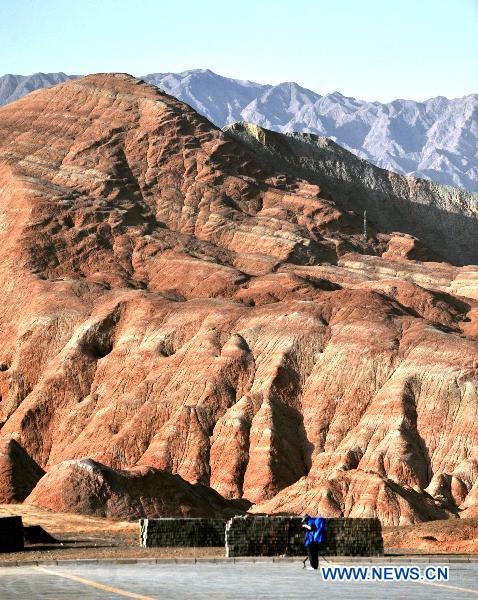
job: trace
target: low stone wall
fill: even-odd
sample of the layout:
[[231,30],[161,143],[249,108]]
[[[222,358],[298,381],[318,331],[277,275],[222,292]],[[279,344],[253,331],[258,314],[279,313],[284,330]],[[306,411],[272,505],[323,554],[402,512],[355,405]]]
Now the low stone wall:
[[[304,535],[300,517],[280,516],[257,516],[248,515],[234,517],[226,523],[224,519],[176,518],[142,519],[140,523],[140,546],[145,547],[189,547],[226,546],[226,556],[305,556]],[[327,556],[376,556],[383,555],[383,541],[379,519],[326,518],[326,539],[319,552]]]
[[327,537],[322,554],[333,556],[382,556],[384,552],[381,524],[378,518],[327,518]]
[[0,517],[0,552],[12,552],[22,550],[24,547],[24,538],[22,518],[19,516],[9,516],[7,517]]
[[[299,517],[277,516],[239,516],[231,519],[226,525],[226,556],[230,557],[243,556],[306,556],[304,545],[304,534]],[[332,556],[376,556],[383,555],[383,542],[380,521],[376,519],[334,518],[327,518],[326,540],[320,550],[321,554]]]
[[304,554],[304,535],[300,526],[301,518],[281,517],[242,516],[238,518],[234,517],[226,523],[226,556],[230,557],[243,556],[266,556],[297,555],[300,548],[300,554]]
[[199,518],[160,518],[158,519],[144,519],[140,520],[140,546],[145,547],[219,547],[225,545],[225,519]]

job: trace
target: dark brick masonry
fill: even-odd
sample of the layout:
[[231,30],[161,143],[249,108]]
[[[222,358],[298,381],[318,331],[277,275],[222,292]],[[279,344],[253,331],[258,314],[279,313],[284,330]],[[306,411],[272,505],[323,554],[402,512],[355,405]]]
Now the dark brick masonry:
[[158,519],[140,519],[140,545],[143,547],[176,547],[180,546],[195,547],[216,547],[225,545],[225,525],[226,523],[224,519],[191,518],[162,518]]
[[[247,516],[233,517],[227,523],[222,519],[177,519],[173,518],[157,519],[144,519],[140,521],[140,543],[142,547],[215,546],[226,546],[226,557],[247,556],[305,556],[304,535],[299,517],[277,516]],[[380,523],[378,519],[327,518],[327,539],[319,552],[331,556],[383,556],[383,542]]]
[[22,550],[24,547],[24,538],[22,518],[19,516],[10,516],[8,517],[0,517],[0,552],[12,552]]
[[[300,556],[305,555],[304,542],[304,534],[299,517],[276,516],[239,516],[231,519],[226,525],[226,556],[230,557],[243,556]],[[319,553],[331,556],[378,556],[383,555],[383,542],[380,521],[376,519],[334,518],[326,518],[327,527],[326,540]]]

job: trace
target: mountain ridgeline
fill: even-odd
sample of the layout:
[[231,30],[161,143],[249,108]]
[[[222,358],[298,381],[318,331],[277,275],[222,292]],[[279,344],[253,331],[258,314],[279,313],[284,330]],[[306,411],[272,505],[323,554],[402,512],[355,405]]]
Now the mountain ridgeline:
[[[461,98],[449,99],[440,96],[423,102],[399,99],[386,103],[364,101],[342,95],[338,92],[321,95],[292,82],[268,85],[224,77],[207,70],[196,69],[179,73],[155,73],[144,76],[144,80],[159,87],[168,93],[187,103],[220,128],[238,121],[245,121],[279,132],[307,132],[330,138],[348,150],[380,167],[402,174],[429,179],[438,183],[455,186],[471,191],[478,191],[478,94],[472,94]],[[61,73],[45,74],[40,73],[26,77],[7,75],[0,78],[0,105],[10,102],[33,90],[53,85],[72,77]]]

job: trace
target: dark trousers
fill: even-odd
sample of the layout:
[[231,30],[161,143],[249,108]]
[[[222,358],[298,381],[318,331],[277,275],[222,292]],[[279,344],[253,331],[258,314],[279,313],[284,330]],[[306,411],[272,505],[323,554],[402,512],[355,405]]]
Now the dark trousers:
[[315,542],[311,542],[307,547],[309,561],[312,568],[317,569],[319,564],[319,543]]

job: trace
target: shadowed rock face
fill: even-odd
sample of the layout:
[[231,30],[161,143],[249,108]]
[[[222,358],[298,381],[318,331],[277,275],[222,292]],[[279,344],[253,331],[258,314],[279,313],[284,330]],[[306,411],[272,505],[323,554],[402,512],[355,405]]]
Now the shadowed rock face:
[[[55,474],[84,471],[58,464],[85,457],[116,469],[153,467],[211,487],[228,499],[245,498],[257,504],[254,510],[320,511],[327,515],[378,514],[385,523],[402,523],[457,514],[462,506],[473,510],[478,470],[478,435],[476,425],[478,350],[478,268],[406,260],[415,250],[415,242],[371,231],[367,243],[361,237],[361,218],[324,197],[319,186],[280,173],[182,103],[127,75],[95,75],[37,92],[0,110],[0,382],[2,438],[15,433],[20,444],[47,472],[52,509],[60,496],[55,482],[71,480]],[[61,510],[79,510],[68,500]]]
[[0,503],[10,503],[21,502],[29,495],[40,479],[45,473],[15,440],[10,438],[0,440]]

